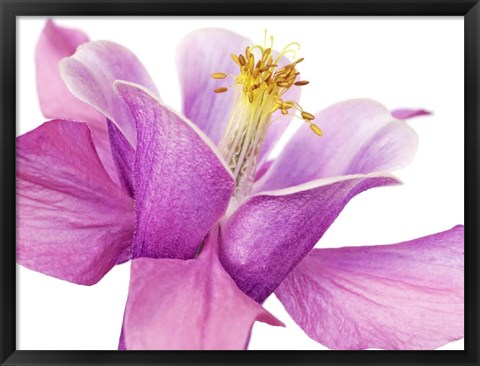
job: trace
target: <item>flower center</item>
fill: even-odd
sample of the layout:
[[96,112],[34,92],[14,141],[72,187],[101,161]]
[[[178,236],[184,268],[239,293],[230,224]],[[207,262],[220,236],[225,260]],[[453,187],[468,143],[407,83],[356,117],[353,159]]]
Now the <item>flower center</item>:
[[[271,43],[270,47],[266,49],[266,40],[263,47],[258,45],[247,47],[244,54],[231,54],[232,59],[239,67],[239,75],[230,75],[234,81],[229,87],[218,87],[213,92],[220,93],[227,92],[230,87],[235,86],[235,95],[227,126],[219,146],[236,180],[236,187],[235,196],[241,200],[250,193],[255,176],[258,157],[269,127],[272,122],[272,114],[279,113],[283,115],[293,114],[298,111],[302,119],[309,124],[313,132],[321,137],[322,133],[321,129],[313,123],[314,117],[311,113],[305,112],[295,100],[286,100],[283,96],[290,88],[304,86],[310,82],[303,80],[297,80],[298,76],[297,65],[305,59],[298,59],[292,63],[279,68],[278,63],[283,56],[289,53],[296,54],[294,47],[300,47],[299,43],[293,42],[287,45],[278,56],[272,55],[273,37],[270,37]],[[217,72],[211,75],[214,79],[226,79],[227,75],[221,72]]]

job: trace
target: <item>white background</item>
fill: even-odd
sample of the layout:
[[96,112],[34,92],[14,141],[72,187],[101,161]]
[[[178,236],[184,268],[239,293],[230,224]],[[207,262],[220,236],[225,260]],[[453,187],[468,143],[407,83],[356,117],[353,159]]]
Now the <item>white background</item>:
[[[146,66],[157,85],[163,100],[180,111],[180,96],[175,63],[175,48],[181,38],[192,30],[204,27],[223,27],[240,33],[261,44],[265,27],[274,36],[277,50],[293,40],[303,44],[298,56],[306,58],[299,68],[311,85],[303,88],[301,104],[308,111],[315,112],[333,103],[350,98],[365,97],[376,99],[391,109],[402,107],[420,107],[432,111],[434,115],[408,121],[420,136],[420,145],[414,162],[407,167],[394,173],[404,181],[404,186],[375,189],[363,193],[351,201],[317,246],[330,247],[394,243],[445,230],[463,222],[464,205],[463,112],[463,17],[414,18],[324,17],[281,18],[57,18],[58,24],[85,30],[92,40],[106,39],[118,42],[131,49]],[[88,287],[71,284],[17,266],[17,349],[117,349],[129,278],[129,263],[116,267],[95,286]],[[34,47],[46,19],[26,17],[19,19],[17,27],[17,86],[17,133],[22,134],[38,126],[45,120],[39,109],[36,93],[34,67]],[[287,328],[272,327],[259,323],[254,326],[250,349],[326,349],[305,335],[290,318],[276,298],[272,295],[264,306],[285,323]],[[441,349],[464,349],[462,340],[447,345]]]

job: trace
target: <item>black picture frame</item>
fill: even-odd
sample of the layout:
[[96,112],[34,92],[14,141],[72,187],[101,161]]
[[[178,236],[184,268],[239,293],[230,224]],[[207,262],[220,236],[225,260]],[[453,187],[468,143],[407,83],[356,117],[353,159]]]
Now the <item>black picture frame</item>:
[[[206,0],[202,1],[182,0],[0,0],[1,30],[1,83],[0,98],[1,102],[0,197],[1,214],[0,229],[2,238],[0,246],[1,269],[0,292],[0,365],[109,365],[113,364],[132,365],[217,365],[231,364],[240,365],[305,365],[309,364],[336,365],[434,365],[479,365],[479,277],[478,268],[480,263],[478,234],[479,151],[479,100],[480,5],[478,1],[468,0],[306,0],[286,1],[249,0],[237,1]],[[465,302],[465,351],[258,351],[252,352],[230,351],[127,351],[16,351],[16,342],[15,195],[16,22],[16,16],[51,16],[104,16],[179,15],[187,16],[210,15],[274,15],[279,16],[326,15],[405,16],[464,16],[465,68]]]

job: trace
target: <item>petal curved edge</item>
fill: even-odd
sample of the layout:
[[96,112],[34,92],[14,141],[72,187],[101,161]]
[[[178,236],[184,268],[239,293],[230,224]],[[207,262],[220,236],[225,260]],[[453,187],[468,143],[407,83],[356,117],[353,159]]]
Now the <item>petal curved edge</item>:
[[147,88],[155,95],[159,94],[149,74],[136,56],[128,49],[118,44],[108,41],[95,41],[84,44],[71,56],[62,60],[60,64],[60,69],[63,80],[71,92],[78,98],[118,125],[131,144],[135,147],[136,139],[136,132],[135,123],[126,107],[113,90],[113,84],[115,80],[124,80],[137,83]]
[[124,82],[115,82],[115,88],[130,110],[137,124],[138,138],[134,175],[137,222],[134,251],[134,257],[173,258],[184,259],[193,258],[202,241],[212,227],[224,214],[235,186],[232,174],[214,146],[202,132],[189,121],[161,103],[145,89],[138,85]]
[[85,123],[58,120],[45,123],[36,129],[16,139],[17,152],[17,262],[30,269],[64,280],[85,285],[92,285],[101,279],[115,264],[119,255],[131,245],[133,237],[133,202],[109,177],[96,154],[88,127]]
[[315,249],[285,280],[275,292],[289,314],[311,338],[332,349],[357,350],[370,348],[396,350],[420,350],[433,349],[464,337],[464,226],[457,226],[449,230],[399,244],[331,249]]
[[284,188],[305,183],[311,180],[353,174],[366,174],[383,171],[392,171],[406,166],[414,157],[418,143],[418,137],[414,130],[403,121],[395,119],[385,107],[377,102],[367,99],[356,99],[338,103],[324,110],[316,115],[315,121],[323,131],[323,137],[316,136],[306,124],[299,128],[273,163],[269,170],[257,183],[255,187],[255,192]]
[[[199,258],[190,260],[140,258],[132,260],[131,277],[122,333],[123,349],[136,350],[240,350],[246,347],[253,324],[256,320],[276,326],[284,325],[260,305],[241,292],[218,261],[217,255],[207,248],[210,243],[205,246]],[[210,253],[204,253],[207,249]]]
[[258,302],[263,302],[295,267],[311,250],[340,213],[346,204],[356,195],[371,188],[400,183],[391,175],[370,174],[344,177],[322,180],[298,187],[256,195],[241,205],[223,226],[220,250],[220,259],[225,268],[241,290]]
[[424,109],[409,109],[405,108],[403,109],[398,109],[394,110],[391,112],[392,116],[398,119],[403,119],[403,120],[417,117],[422,116],[427,116],[432,114],[432,113]]
[[112,154],[114,160],[121,186],[131,197],[134,197],[134,192],[133,175],[135,156],[135,150],[123,134],[114,123],[108,120],[108,131]]

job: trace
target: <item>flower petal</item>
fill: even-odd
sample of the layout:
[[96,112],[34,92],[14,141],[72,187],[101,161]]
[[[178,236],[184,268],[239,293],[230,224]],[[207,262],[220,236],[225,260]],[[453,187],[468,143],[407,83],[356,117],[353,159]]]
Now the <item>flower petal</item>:
[[398,119],[403,119],[403,120],[412,118],[420,116],[430,115],[432,113],[423,109],[398,109],[391,112],[392,116]]
[[300,187],[253,196],[234,213],[222,229],[222,242],[220,248],[220,258],[223,265],[242,291],[258,302],[264,301],[275,289],[295,266],[307,255],[340,213],[349,200],[361,192],[371,188],[399,183],[393,176],[388,175],[370,174],[344,177],[317,181]]
[[137,223],[133,257],[160,257],[186,259],[194,256],[201,242],[210,230],[213,224],[223,216],[235,186],[233,178],[225,163],[207,137],[193,124],[163,105],[139,85],[123,82],[115,82],[115,88],[130,110],[137,124],[138,132],[138,141],[134,175]]
[[[239,72],[239,66],[231,59],[231,54],[244,53],[246,46],[252,46],[254,43],[248,39],[235,33],[223,29],[209,28],[197,30],[189,34],[182,40],[177,49],[177,65],[183,98],[183,114],[208,135],[215,145],[219,143],[227,124],[235,93],[234,88],[225,93],[220,94],[214,93],[214,89],[223,86],[228,87],[232,82],[230,75],[236,76]],[[261,153],[262,158],[267,156],[274,144],[285,129],[292,116],[283,116],[279,112],[266,137]],[[300,93],[300,87],[290,89],[285,95],[285,99],[291,99],[298,100]],[[228,75],[228,80],[216,80],[211,78],[212,73],[222,72]],[[289,62],[287,57],[282,57],[279,63],[279,68]]]
[[257,183],[255,188],[257,192],[265,190],[279,189],[304,183],[314,179],[353,174],[365,174],[378,171],[390,171],[401,168],[409,163],[415,154],[418,139],[416,133],[406,124],[402,121],[394,119],[386,108],[375,101],[363,99],[357,99],[336,104],[317,114],[315,120],[324,132],[323,138],[316,136],[306,124],[299,129],[291,139],[268,171]]
[[122,186],[132,198],[134,195],[133,173],[135,157],[135,151],[129,142],[115,124],[108,120],[108,130],[112,153],[120,182]]
[[84,44],[70,57],[63,59],[60,63],[60,69],[62,77],[70,91],[78,98],[94,108],[113,122],[117,124],[130,142],[134,147],[136,142],[136,135],[135,124],[128,110],[113,90],[113,82],[119,79],[134,82],[144,86],[154,93],[158,93],[154,84],[144,67],[135,55],[128,49],[118,44],[107,41],[97,41]]
[[88,127],[83,123],[57,120],[45,123],[35,130],[17,138],[17,262],[28,268],[58,278],[80,284],[90,285],[96,283],[115,263],[118,257],[132,242],[133,220],[133,201],[111,181],[96,154]]
[[[207,243],[198,259],[184,261],[175,259],[158,259],[144,258],[132,260],[131,278],[122,334],[123,348],[133,350],[222,350],[245,349],[252,325],[257,320],[273,325],[284,325],[259,305],[241,292],[220,264],[214,248],[206,248],[217,243]],[[212,241],[212,234],[208,242]]]
[[464,233],[463,226],[457,226],[450,230],[400,244],[315,250],[293,271],[277,289],[275,293],[292,317],[310,337],[332,349],[364,349],[371,348],[394,349],[433,349],[464,336],[464,312],[463,251]]
[[76,30],[58,26],[51,20],[48,19],[38,41],[35,52],[37,89],[42,113],[49,118],[67,118],[81,120],[100,120],[99,114],[72,95],[68,90],[60,76],[58,68],[58,64],[60,60],[73,54],[79,45],[88,42],[88,38],[83,32]]
[[88,41],[88,37],[82,31],[57,26],[52,20],[48,20],[39,38],[35,52],[37,89],[42,113],[49,118],[61,118],[88,122],[94,143],[100,158],[106,170],[114,181],[118,181],[114,164],[112,160],[105,119],[102,115],[70,93],[60,76],[59,65],[60,60],[73,54],[80,45]]

